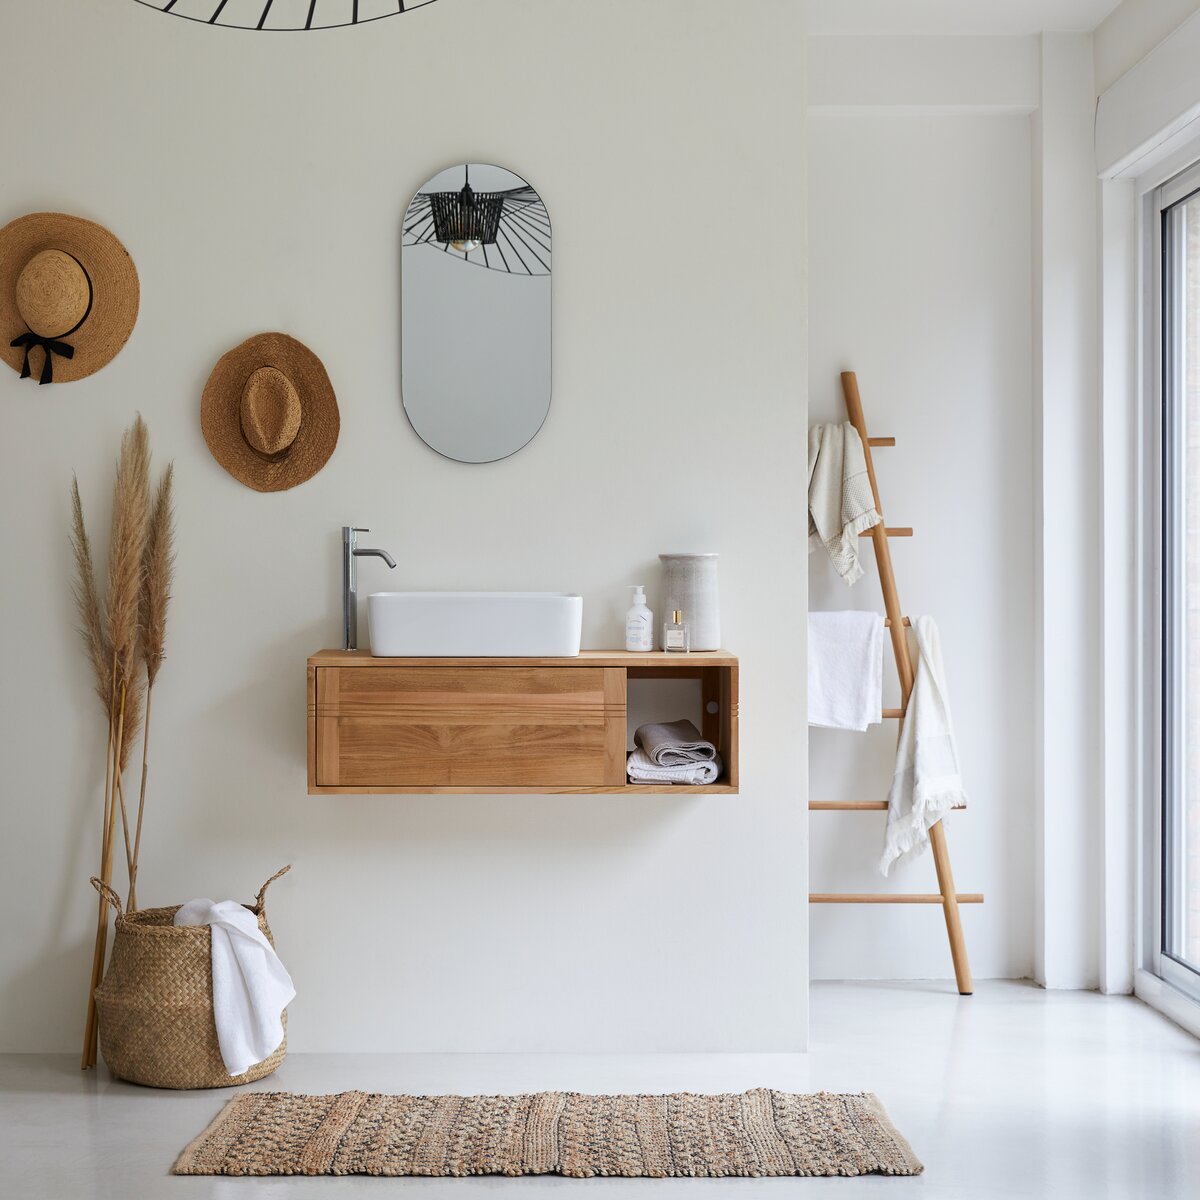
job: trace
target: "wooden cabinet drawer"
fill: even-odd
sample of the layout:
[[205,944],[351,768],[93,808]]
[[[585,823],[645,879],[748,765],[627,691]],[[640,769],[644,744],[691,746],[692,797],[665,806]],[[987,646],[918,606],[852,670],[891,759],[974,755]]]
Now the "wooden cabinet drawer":
[[425,667],[393,666],[315,668],[315,782],[318,787],[354,790],[400,788],[528,788],[623,786],[625,778],[626,701],[624,669],[603,667]]

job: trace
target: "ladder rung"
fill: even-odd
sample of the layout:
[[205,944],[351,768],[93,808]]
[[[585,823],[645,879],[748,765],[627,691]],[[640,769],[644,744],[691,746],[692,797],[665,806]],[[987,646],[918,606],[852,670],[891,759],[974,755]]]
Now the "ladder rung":
[[888,809],[887,801],[810,801],[808,806],[810,811],[883,811]]
[[873,436],[868,438],[868,444],[872,447],[896,447],[896,438],[893,436],[887,436],[875,437]]
[[905,714],[905,708],[885,708],[880,711],[883,718],[903,718]]
[[[841,903],[866,904],[943,904],[945,898],[940,894],[821,894],[815,893],[809,895],[809,902],[813,904],[832,904]],[[982,894],[964,894],[960,893],[955,896],[959,904],[981,904],[985,901]]]
[[[904,617],[902,622],[905,627],[911,627],[911,619],[908,617]],[[891,618],[885,618],[884,623],[885,627],[891,627],[892,623]]]
[[[810,811],[884,811],[889,807],[887,801],[834,801],[816,800],[809,802],[808,807]],[[966,804],[952,805],[951,811],[961,811],[966,809]]]
[[[885,527],[885,534],[890,538],[899,538],[914,537],[913,527]],[[873,534],[873,529],[869,529],[860,532],[859,537],[869,537]]]

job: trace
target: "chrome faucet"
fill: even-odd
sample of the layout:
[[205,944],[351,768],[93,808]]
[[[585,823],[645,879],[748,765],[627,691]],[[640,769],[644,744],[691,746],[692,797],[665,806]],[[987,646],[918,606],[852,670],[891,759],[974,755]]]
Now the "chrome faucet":
[[381,549],[357,547],[357,536],[358,532],[369,532],[369,529],[345,526],[343,530],[343,567],[342,578],[343,586],[344,650],[357,650],[357,558],[371,556],[383,559],[392,570],[398,565],[389,553]]

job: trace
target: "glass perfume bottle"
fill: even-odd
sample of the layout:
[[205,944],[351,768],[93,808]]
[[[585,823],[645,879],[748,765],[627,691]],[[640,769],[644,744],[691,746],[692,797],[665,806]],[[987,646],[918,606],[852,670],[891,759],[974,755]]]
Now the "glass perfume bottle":
[[688,625],[685,621],[683,611],[679,609],[674,609],[670,620],[664,622],[663,631],[663,647],[665,651],[686,653],[690,651],[690,630]]

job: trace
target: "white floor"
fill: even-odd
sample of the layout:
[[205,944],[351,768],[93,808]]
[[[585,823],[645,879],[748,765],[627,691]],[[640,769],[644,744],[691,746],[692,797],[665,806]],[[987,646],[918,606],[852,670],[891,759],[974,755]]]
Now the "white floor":
[[168,1176],[174,1156],[215,1115],[228,1096],[221,1092],[170,1093],[141,1089],[111,1080],[103,1068],[83,1076],[72,1056],[11,1055],[0,1058],[0,1194],[26,1200],[289,1197],[521,1195],[594,1192],[610,1197],[758,1196],[883,1197],[1138,1200],[1200,1197],[1200,1043],[1136,1000],[1079,993],[1047,993],[1020,983],[984,983],[972,998],[958,998],[946,984],[814,984],[811,1052],[806,1055],[586,1056],[534,1055],[293,1056],[259,1089],[328,1092],[351,1089],[429,1093],[515,1092],[548,1089],[615,1092],[734,1091],[762,1085],[798,1091],[876,1091],[927,1168],[918,1178],[718,1180],[411,1179],[319,1178],[229,1179]]

